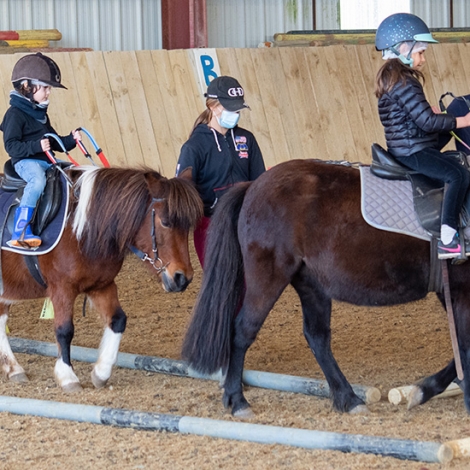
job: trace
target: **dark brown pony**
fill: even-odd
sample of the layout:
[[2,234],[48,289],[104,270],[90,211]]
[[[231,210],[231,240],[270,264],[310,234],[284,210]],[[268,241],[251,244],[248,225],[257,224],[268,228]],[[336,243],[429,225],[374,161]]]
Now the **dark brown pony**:
[[105,326],[98,360],[93,369],[92,380],[96,387],[104,387],[111,374],[112,367],[116,361],[121,338],[126,326],[126,316],[119,302],[115,280],[131,247],[141,255],[150,271],[161,278],[164,289],[168,292],[182,292],[192,280],[193,274],[188,248],[188,232],[202,215],[202,204],[197,192],[190,183],[181,179],[168,179],[147,168],[139,169],[82,167],[69,172],[73,185],[70,194],[68,220],[59,243],[51,252],[38,256],[39,268],[47,288],[42,287],[31,277],[22,255],[2,250],[2,266],[4,293],[0,298],[3,311],[0,316],[0,350],[3,371],[10,380],[24,381],[28,378],[12,352],[5,331],[10,304],[20,300],[50,297],[54,308],[54,325],[59,354],[55,367],[55,378],[64,391],[72,391],[82,388],[71,366],[70,347],[74,333],[73,316],[74,302],[79,294],[84,293],[101,315]]
[[[400,234],[378,230],[367,224],[362,218],[360,199],[360,177],[358,169],[309,160],[294,160],[277,165],[252,183],[244,183],[231,189],[220,201],[211,222],[206,249],[206,262],[202,285],[184,342],[182,354],[195,370],[209,375],[220,369],[226,371],[223,402],[237,416],[248,416],[251,412],[242,391],[242,374],[246,352],[255,339],[268,314],[286,287],[291,284],[299,295],[302,306],[304,335],[328,382],[335,409],[346,412],[364,411],[365,404],[354,392],[338,365],[331,351],[330,317],[333,299],[358,305],[383,306],[411,302],[427,296],[430,271],[430,251],[429,242]],[[470,262],[457,266],[449,266],[450,286],[464,372],[470,369]],[[444,390],[457,375],[453,359],[443,370],[417,384],[410,405],[422,404]],[[470,410],[470,380],[465,380],[465,404]],[[242,308],[237,316],[239,299],[246,285]]]

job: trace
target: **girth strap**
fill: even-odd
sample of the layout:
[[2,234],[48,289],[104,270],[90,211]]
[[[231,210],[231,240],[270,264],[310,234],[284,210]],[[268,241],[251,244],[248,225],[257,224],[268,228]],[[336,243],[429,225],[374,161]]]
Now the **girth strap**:
[[435,292],[439,294],[443,292],[443,283],[441,265],[440,261],[436,255],[437,249],[438,239],[432,235],[430,243],[430,269],[428,285],[428,292]]
[[27,267],[31,275],[38,284],[45,289],[48,287],[41,273],[38,262],[38,257],[33,255],[23,256]]

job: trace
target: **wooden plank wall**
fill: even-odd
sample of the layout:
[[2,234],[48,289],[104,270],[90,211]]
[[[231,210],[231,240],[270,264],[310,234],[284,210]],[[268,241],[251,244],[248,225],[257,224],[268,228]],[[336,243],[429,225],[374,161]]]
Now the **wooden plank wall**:
[[[366,163],[370,161],[370,146],[373,142],[384,143],[382,127],[378,119],[376,98],[373,93],[375,75],[382,63],[379,53],[370,45],[337,45],[324,47],[295,47],[256,49],[217,49],[221,73],[237,77],[245,89],[247,101],[252,110],[242,112],[240,124],[255,133],[268,166],[293,158],[318,158],[326,160],[344,160]],[[103,149],[112,165],[125,166],[149,165],[167,176],[173,175],[181,146],[187,138],[196,118],[204,108],[204,99],[199,92],[193,67],[192,52],[187,50],[128,52],[63,52],[50,54],[62,69],[63,81],[69,90],[53,90],[49,114],[58,134],[65,134],[79,125],[89,130]],[[426,53],[427,62],[425,90],[430,101],[436,105],[441,94],[448,91],[458,94],[470,94],[470,44],[434,44]],[[0,112],[2,116],[8,105],[11,70],[21,54],[0,55]],[[88,163],[76,149],[72,155],[82,163]],[[0,144],[0,164],[8,158]],[[94,148],[84,139],[85,144],[91,152]]]

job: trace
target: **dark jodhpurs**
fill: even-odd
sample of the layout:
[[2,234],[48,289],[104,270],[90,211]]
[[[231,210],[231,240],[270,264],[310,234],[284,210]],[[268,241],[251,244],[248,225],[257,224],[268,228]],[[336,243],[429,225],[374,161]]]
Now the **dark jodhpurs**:
[[394,157],[402,164],[424,175],[447,184],[444,196],[442,212],[442,224],[446,224],[457,230],[459,223],[459,215],[468,189],[470,185],[470,172],[455,158],[442,154],[439,150],[428,148],[404,157]]

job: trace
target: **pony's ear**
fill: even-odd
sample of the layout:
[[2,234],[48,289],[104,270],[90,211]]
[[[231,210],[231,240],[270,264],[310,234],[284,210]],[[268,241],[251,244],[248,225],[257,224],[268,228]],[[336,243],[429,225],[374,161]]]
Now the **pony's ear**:
[[177,175],[179,176],[176,177],[181,178],[190,181],[192,181],[192,167],[187,167]]

